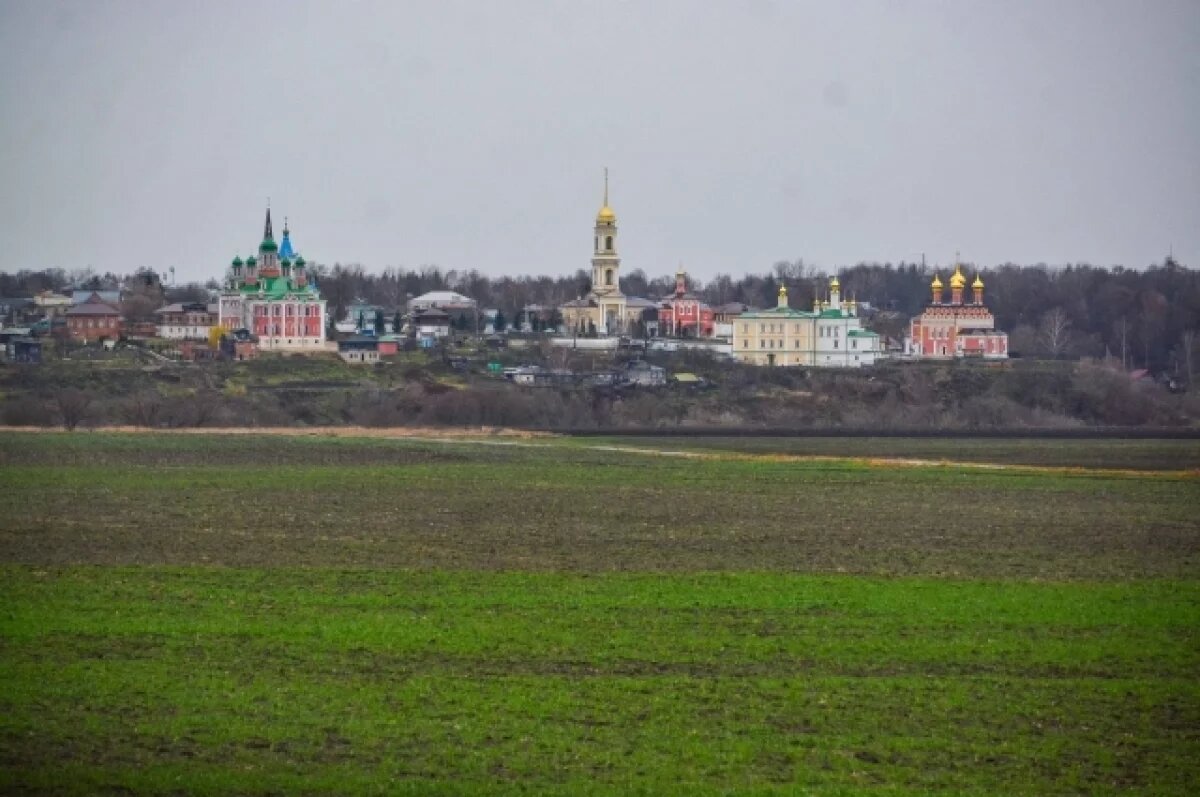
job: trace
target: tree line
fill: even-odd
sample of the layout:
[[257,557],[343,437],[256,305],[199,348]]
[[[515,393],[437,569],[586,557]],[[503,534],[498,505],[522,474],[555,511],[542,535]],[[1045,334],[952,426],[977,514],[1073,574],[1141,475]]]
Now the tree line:
[[[1013,353],[1047,357],[1111,357],[1129,368],[1147,368],[1154,372],[1174,371],[1189,381],[1196,358],[1196,334],[1200,327],[1200,274],[1169,258],[1145,269],[1109,268],[1081,264],[1056,267],[1007,264],[979,269],[965,267],[971,281],[977,273],[985,283],[984,300],[995,316],[997,327],[1008,332]],[[475,299],[482,308],[496,308],[512,324],[530,304],[553,308],[590,291],[589,273],[582,269],[566,276],[488,276],[476,270],[444,270],[433,265],[414,269],[390,267],[376,274],[357,264],[310,265],[310,272],[329,304],[333,318],[344,318],[350,305],[359,300],[387,308],[389,314],[404,308],[408,299],[433,290],[453,290]],[[921,312],[931,299],[930,284],[936,269],[917,263],[862,263],[838,270],[844,298],[854,297],[868,308],[870,326],[895,340],[904,336],[909,318]],[[0,297],[29,296],[41,290],[60,290],[67,286],[97,289],[126,288],[129,315],[148,318],[162,302],[202,300],[219,282],[164,287],[153,271],[145,269],[128,276],[52,270],[0,273]],[[779,286],[787,285],[792,307],[805,308],[827,293],[830,273],[797,260],[777,262],[767,273],[734,276],[723,273],[706,282],[691,280],[688,287],[714,307],[736,302],[753,307],[774,307]],[[636,268],[620,280],[625,294],[653,298],[670,295],[676,287],[673,275],[650,276]],[[944,282],[949,273],[939,270]]]

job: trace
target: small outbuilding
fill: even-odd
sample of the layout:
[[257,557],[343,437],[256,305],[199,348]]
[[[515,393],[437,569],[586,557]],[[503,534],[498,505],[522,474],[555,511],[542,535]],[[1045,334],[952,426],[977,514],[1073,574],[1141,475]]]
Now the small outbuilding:
[[29,364],[40,364],[42,360],[42,341],[36,338],[28,337],[18,337],[10,340],[7,345],[8,358],[11,362]]
[[345,362],[359,364],[372,364],[378,362],[380,354],[379,349],[379,339],[373,336],[357,335],[338,341],[338,354]]

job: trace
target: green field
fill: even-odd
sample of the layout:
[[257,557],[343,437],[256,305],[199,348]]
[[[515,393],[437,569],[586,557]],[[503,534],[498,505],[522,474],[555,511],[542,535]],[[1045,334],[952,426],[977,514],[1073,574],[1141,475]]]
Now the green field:
[[25,793],[237,793],[1116,794],[1191,794],[1200,780],[1200,502],[1196,444],[1071,442],[1072,449],[955,440],[958,456],[891,440],[856,454],[1008,464],[991,468],[798,458],[834,454],[832,443],[641,440],[439,441],[212,435],[5,434],[0,446],[0,791]]

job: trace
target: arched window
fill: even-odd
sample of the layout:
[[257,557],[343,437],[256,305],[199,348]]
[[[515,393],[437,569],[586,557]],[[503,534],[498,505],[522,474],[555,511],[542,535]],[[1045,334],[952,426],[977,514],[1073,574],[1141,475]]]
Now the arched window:
[[607,269],[605,273],[605,285],[609,286],[613,285],[613,269]]
[[599,236],[595,236],[595,249],[598,251],[600,248],[600,240]]
[[613,248],[613,236],[606,236],[605,241],[605,245],[606,251],[611,251]]

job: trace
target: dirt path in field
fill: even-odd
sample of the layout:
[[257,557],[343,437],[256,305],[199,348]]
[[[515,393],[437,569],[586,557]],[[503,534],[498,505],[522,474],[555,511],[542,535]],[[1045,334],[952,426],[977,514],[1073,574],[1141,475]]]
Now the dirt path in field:
[[[154,428],[131,426],[106,426],[92,430],[78,429],[76,433],[87,434],[93,431],[104,433],[150,434],[215,435],[258,435],[304,437],[327,437],[401,439],[452,439],[497,437],[519,439],[548,438],[557,436],[548,433],[498,427],[477,427],[454,429],[411,427],[394,427],[384,428],[349,426],[327,427],[220,427]],[[54,427],[0,427],[0,431],[51,434],[66,434],[65,430]]]
[[[624,445],[576,443],[571,449],[698,460],[790,463],[850,463],[879,468],[957,468],[993,471],[1080,475],[1200,479],[1200,469],[1154,470],[1045,465],[899,457],[815,455],[672,449]],[[498,427],[479,427],[455,429],[419,427],[230,427],[161,429],[130,426],[115,426],[94,430],[107,433],[207,435],[365,438],[410,440],[416,442],[532,448],[558,448],[556,441],[567,439],[558,434]],[[1,427],[0,431],[51,434],[68,434],[64,430],[50,427]],[[86,429],[75,433],[89,434]]]

